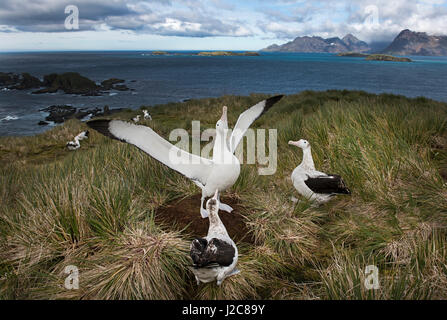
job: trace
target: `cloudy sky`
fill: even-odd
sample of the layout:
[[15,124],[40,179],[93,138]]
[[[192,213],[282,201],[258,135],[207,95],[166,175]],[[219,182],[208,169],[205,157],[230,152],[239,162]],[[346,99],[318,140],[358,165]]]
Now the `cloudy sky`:
[[[43,50],[149,50],[153,49],[178,50],[204,49],[257,50],[274,43],[281,44],[303,35],[340,36],[350,33],[365,41],[390,41],[403,29],[428,32],[430,34],[447,34],[447,0],[321,0],[317,1],[297,0],[147,0],[0,0],[0,51]],[[65,13],[67,5],[77,6],[79,13],[79,29],[66,30],[66,18],[72,16],[73,12]],[[73,20],[69,18],[68,25],[73,26]]]

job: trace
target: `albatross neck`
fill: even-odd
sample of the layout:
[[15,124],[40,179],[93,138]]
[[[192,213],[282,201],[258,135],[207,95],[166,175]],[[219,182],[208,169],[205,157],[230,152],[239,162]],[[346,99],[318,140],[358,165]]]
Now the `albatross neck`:
[[309,148],[303,149],[303,157],[302,161],[301,166],[302,167],[307,170],[315,170],[314,162],[312,156],[311,151],[311,147],[307,147]]
[[210,210],[209,217],[209,229],[208,233],[226,235],[228,235],[227,231],[220,218],[218,214],[218,210],[214,212],[214,210]]
[[223,163],[227,160],[230,160],[226,158],[232,154],[228,148],[227,140],[228,130],[229,129],[224,129],[223,133],[219,130],[216,130],[216,136],[214,145],[213,150],[213,159],[214,161]]

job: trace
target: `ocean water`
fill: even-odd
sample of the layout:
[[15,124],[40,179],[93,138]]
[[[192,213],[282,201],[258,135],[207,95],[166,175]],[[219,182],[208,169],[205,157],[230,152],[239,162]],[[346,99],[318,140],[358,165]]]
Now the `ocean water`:
[[266,53],[256,57],[204,57],[187,55],[153,56],[145,52],[130,51],[126,52],[62,52],[16,53],[0,53],[0,71],[17,73],[26,72],[41,78],[46,74],[75,71],[97,82],[114,77],[126,80],[126,85],[135,91],[113,91],[109,94],[96,97],[87,97],[62,93],[34,95],[30,91],[0,90],[0,135],[32,135],[47,130],[53,125],[41,127],[36,124],[48,114],[37,110],[56,104],[68,104],[76,107],[93,108],[108,105],[112,108],[129,108],[136,109],[143,105],[151,106],[169,102],[176,102],[192,98],[216,97],[228,94],[245,95],[252,93],[274,93],[292,94],[307,90],[349,89],[354,90],[363,90],[375,93],[393,93],[411,97],[422,96],[442,101],[447,101],[447,57],[412,57],[413,63],[366,61],[360,58],[337,57],[331,54]]

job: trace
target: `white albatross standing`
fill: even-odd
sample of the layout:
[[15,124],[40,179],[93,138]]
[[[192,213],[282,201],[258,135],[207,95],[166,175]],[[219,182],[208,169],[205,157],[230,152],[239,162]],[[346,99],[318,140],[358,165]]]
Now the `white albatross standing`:
[[190,247],[190,255],[194,265],[191,269],[195,276],[198,285],[201,283],[207,283],[216,280],[219,287],[225,278],[241,273],[236,267],[238,260],[238,250],[234,242],[230,237],[224,225],[218,216],[219,204],[218,190],[215,191],[214,197],[209,199],[206,204],[207,209],[209,213],[209,227],[207,236],[204,238],[198,238],[193,240]]
[[85,131],[83,131],[76,136],[75,139],[77,138],[79,141],[82,140],[87,139],[89,136],[89,131],[87,130]]
[[75,137],[73,141],[70,141],[66,143],[66,147],[71,151],[76,150],[80,148],[80,142],[78,142],[85,139],[89,137],[89,132],[88,130],[80,133],[76,136]]
[[[173,145],[148,127],[134,124],[119,120],[94,120],[87,122],[88,126],[109,137],[134,145],[152,157],[174,170],[186,176],[202,189],[200,212],[203,218],[208,217],[207,210],[203,208],[205,198],[213,195],[216,189],[221,192],[231,187],[239,177],[240,171],[240,164],[234,153],[237,147],[250,125],[284,96],[280,95],[264,100],[249,108],[240,115],[234,129],[228,138],[227,106],[223,107],[222,117],[216,122],[216,135],[213,150],[213,159],[204,158],[187,152]],[[233,208],[220,202],[219,208],[230,213]]]
[[307,140],[302,139],[298,141],[289,141],[289,144],[299,147],[303,150],[303,158],[301,164],[294,169],[291,176],[292,181],[295,188],[301,195],[317,204],[322,204],[329,201],[334,196],[340,194],[351,194],[350,190],[349,190],[342,179],[339,175],[329,175],[325,173],[317,171],[315,169],[314,163],[311,152],[311,146]]
[[144,119],[147,120],[152,120],[152,118],[148,111],[149,110],[144,110],[146,109],[142,110],[144,115]]
[[70,141],[66,143],[66,147],[70,150],[73,151],[79,149],[80,147],[79,139],[76,137],[75,136],[74,141]]
[[136,123],[138,123],[140,121],[140,117],[142,116],[138,115],[135,117],[131,119]]

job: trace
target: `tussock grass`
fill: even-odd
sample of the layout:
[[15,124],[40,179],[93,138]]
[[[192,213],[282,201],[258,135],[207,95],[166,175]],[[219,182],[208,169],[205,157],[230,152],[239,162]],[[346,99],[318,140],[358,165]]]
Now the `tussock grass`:
[[[263,117],[255,121],[254,128],[274,128],[278,130],[278,168],[273,176],[258,176],[257,165],[243,165],[239,179],[227,195],[239,200],[246,223],[254,238],[254,244],[238,242],[240,274],[225,280],[220,288],[213,283],[197,286],[188,267],[190,234],[159,226],[154,221],[158,208],[174,200],[188,197],[201,192],[191,182],[131,146],[108,139],[94,132],[75,153],[65,150],[65,143],[87,127],[75,119],[34,137],[0,137],[0,298],[9,299],[314,299],[447,299],[446,234],[447,204],[447,105],[424,98],[411,99],[387,94],[376,95],[355,91],[305,92],[285,97]],[[151,107],[152,121],[141,121],[167,138],[172,129],[183,128],[191,132],[191,120],[201,120],[201,129],[213,128],[223,105],[228,105],[230,125],[234,125],[241,111],[268,96],[254,93],[248,97],[228,96]],[[316,166],[322,171],[341,174],[353,193],[350,197],[340,196],[320,208],[314,208],[303,199],[296,205],[289,198],[296,195],[289,176],[301,160],[301,151],[286,142],[302,138],[310,140]],[[363,284],[366,264],[379,267],[380,290],[367,290]],[[66,265],[78,266],[80,274],[80,287],[77,291],[64,289]],[[112,115],[127,121],[141,111],[137,110]]]

